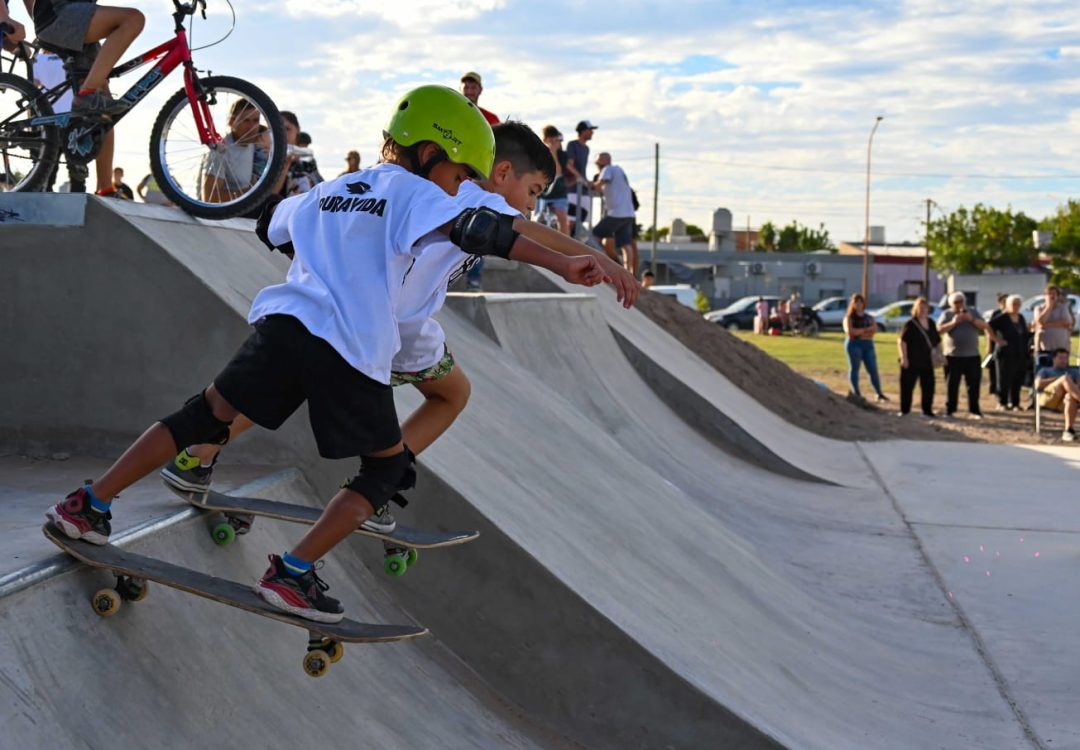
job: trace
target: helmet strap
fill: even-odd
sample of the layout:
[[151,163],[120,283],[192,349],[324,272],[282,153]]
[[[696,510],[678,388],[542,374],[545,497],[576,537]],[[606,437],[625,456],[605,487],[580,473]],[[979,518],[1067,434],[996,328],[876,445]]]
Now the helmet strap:
[[444,150],[439,149],[438,153],[429,159],[428,161],[421,165],[417,173],[422,178],[428,179],[432,170],[441,163],[449,160],[448,154]]

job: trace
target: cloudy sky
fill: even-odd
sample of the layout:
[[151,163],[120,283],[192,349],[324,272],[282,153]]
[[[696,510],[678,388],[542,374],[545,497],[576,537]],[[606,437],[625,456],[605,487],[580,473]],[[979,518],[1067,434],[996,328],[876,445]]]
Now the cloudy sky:
[[[1080,190],[1080,18],[1075,2],[984,1],[834,2],[657,2],[585,0],[398,0],[394,2],[233,0],[238,22],[229,40],[195,55],[202,68],[250,79],[270,93],[281,109],[293,110],[312,137],[324,175],[336,174],[346,149],[358,148],[366,165],[374,159],[388,111],[399,94],[422,82],[456,84],[462,72],[477,69],[485,80],[481,104],[501,116],[524,120],[536,129],[553,122],[570,138],[575,122],[587,117],[599,125],[592,151],[607,150],[623,166],[650,214],[638,218],[651,225],[654,144],[660,143],[659,223],[664,227],[676,216],[708,228],[713,208],[727,207],[739,226],[795,220],[814,226],[824,222],[834,240],[862,237],[867,141],[876,116],[885,116],[874,140],[871,223],[886,225],[888,241],[920,240],[927,197],[946,211],[978,202],[1021,209],[1038,218]],[[122,124],[118,161],[135,181],[147,170],[144,142],[157,107],[145,105]],[[196,24],[195,45],[211,42],[229,28],[230,17],[225,0],[210,0],[210,20]],[[135,0],[148,17],[146,43],[168,36],[171,23],[164,0]],[[178,89],[179,78],[161,85],[157,102]]]

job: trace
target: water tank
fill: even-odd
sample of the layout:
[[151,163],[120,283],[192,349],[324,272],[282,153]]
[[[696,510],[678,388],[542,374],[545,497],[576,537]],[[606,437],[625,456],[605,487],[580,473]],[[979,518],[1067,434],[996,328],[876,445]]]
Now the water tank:
[[676,218],[672,220],[671,231],[671,237],[683,237],[687,235],[686,224],[681,218]]
[[712,234],[725,234],[732,232],[732,215],[730,211],[723,208],[719,208],[713,212]]
[[886,242],[885,226],[877,226],[871,225],[869,228],[870,242],[871,244],[884,245]]

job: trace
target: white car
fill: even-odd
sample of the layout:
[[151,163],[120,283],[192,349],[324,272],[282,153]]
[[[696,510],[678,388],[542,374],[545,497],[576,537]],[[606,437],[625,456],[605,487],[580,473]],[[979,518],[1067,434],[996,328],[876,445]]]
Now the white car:
[[[911,317],[911,310],[915,300],[904,300],[891,303],[875,310],[866,311],[874,317],[879,331],[899,331]],[[939,315],[939,308],[929,302],[929,316],[936,321]]]
[[684,284],[679,284],[675,285],[656,285],[649,287],[649,291],[673,297],[681,304],[696,311],[698,310],[696,302],[698,291],[694,287]]
[[844,297],[829,297],[818,302],[812,306],[817,313],[823,328],[828,329],[838,329],[842,328],[843,321],[850,301]]

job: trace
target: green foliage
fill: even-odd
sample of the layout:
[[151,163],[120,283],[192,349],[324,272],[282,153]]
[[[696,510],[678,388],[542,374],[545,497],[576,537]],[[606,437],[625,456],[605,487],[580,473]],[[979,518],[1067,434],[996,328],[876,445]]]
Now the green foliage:
[[1030,266],[1038,257],[1032,238],[1037,223],[1022,212],[1013,212],[1011,207],[1003,211],[979,203],[971,210],[961,207],[949,215],[929,222],[927,243],[933,268],[961,273],[976,273],[993,268],[1018,268]]
[[705,237],[705,232],[699,227],[695,225],[691,224],[686,224],[686,234],[691,237]]
[[1051,282],[1074,289],[1080,287],[1080,222],[1080,201],[1071,199],[1064,205],[1058,207],[1056,213],[1040,222],[1039,228],[1053,233],[1053,237],[1047,251],[1051,258]]
[[775,225],[770,221],[764,224],[759,228],[758,233],[757,241],[754,248],[755,251],[772,252],[776,250],[777,231]]
[[820,224],[818,229],[813,229],[800,225],[797,221],[793,221],[778,231],[772,222],[767,222],[759,228],[758,241],[754,251],[805,252],[824,250],[837,252],[824,225]]
[[[652,241],[655,230],[655,227],[649,227],[644,232],[642,236],[642,241]],[[657,235],[657,240],[664,240],[670,233],[670,227],[662,227]]]

